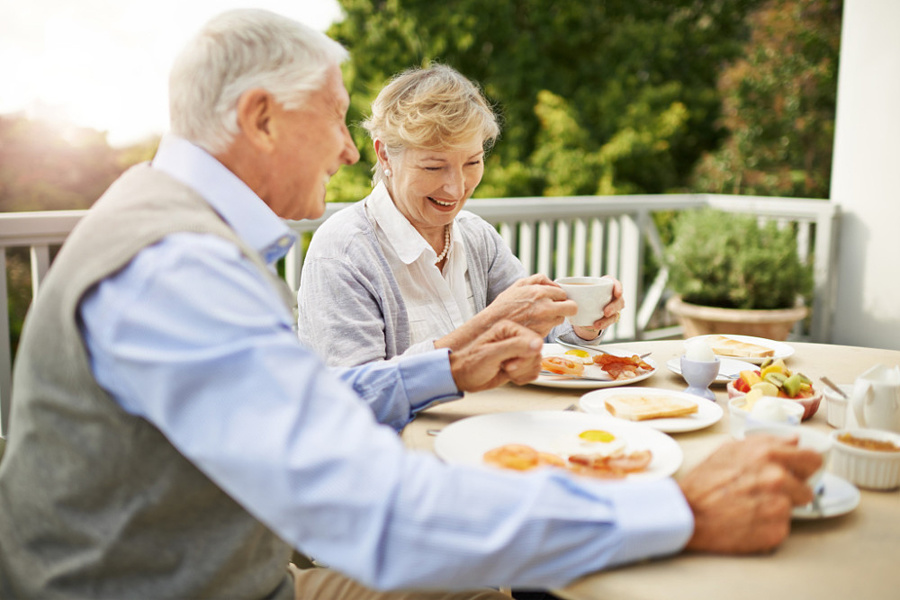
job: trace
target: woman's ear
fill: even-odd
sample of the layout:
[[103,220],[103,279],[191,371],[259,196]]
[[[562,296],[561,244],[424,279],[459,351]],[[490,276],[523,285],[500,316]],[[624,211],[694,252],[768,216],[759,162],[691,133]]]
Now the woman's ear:
[[262,89],[252,89],[242,94],[238,101],[237,112],[237,120],[239,128],[248,141],[258,148],[264,150],[269,150],[274,147],[274,132],[277,109],[275,101],[270,93]]
[[374,148],[378,159],[384,169],[390,169],[386,150],[385,145],[380,139],[374,139]]

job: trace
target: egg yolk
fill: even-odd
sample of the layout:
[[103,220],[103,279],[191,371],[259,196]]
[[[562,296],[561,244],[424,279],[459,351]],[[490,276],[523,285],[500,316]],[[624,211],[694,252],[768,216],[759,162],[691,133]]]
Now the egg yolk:
[[588,358],[591,356],[586,350],[572,349],[565,352],[565,354],[577,356],[581,358]]
[[598,430],[587,430],[580,433],[578,437],[586,441],[593,442],[599,442],[608,443],[613,441],[616,439],[614,435],[606,431]]

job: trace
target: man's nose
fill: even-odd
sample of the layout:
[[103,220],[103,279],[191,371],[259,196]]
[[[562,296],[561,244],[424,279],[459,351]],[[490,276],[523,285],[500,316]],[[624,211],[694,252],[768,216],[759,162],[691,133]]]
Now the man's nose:
[[360,159],[360,153],[355,144],[352,137],[349,132],[349,131],[345,126],[345,148],[342,156],[344,164],[349,165],[355,164]]

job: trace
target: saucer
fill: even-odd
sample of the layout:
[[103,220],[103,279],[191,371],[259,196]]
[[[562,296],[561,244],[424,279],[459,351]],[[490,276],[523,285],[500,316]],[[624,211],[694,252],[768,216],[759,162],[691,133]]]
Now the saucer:
[[831,473],[827,472],[823,474],[824,493],[820,501],[820,511],[816,511],[811,503],[804,506],[795,507],[792,512],[793,519],[804,520],[830,518],[846,514],[854,510],[859,504],[861,495],[859,489],[848,481]]

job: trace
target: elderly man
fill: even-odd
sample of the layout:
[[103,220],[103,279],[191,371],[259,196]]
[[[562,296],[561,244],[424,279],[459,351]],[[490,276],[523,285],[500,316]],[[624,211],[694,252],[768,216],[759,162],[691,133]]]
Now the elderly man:
[[[536,376],[541,340],[514,323],[499,323],[466,348],[340,371],[328,370],[296,340],[290,294],[272,267],[295,240],[281,220],[321,216],[328,177],[359,158],[344,122],[349,102],[338,68],[346,52],[325,36],[290,20],[262,11],[237,11],[212,19],[175,62],[170,83],[172,128],[151,164],[135,166],[114,183],[74,231],[57,257],[27,320],[15,368],[9,443],[0,471],[0,597],[81,598],[399,598],[439,598],[440,591],[388,595],[365,588],[472,589],[501,585],[556,587],[592,570],[692,548],[730,552],[770,550],[787,536],[790,506],[812,498],[804,480],[820,463],[818,456],[772,439],[725,448],[682,480],[609,485],[548,470],[524,475],[440,464],[434,457],[406,452],[395,431],[433,402],[458,399],[465,392]],[[289,575],[286,566],[293,547],[331,566]],[[491,597],[485,589],[453,597]]]

